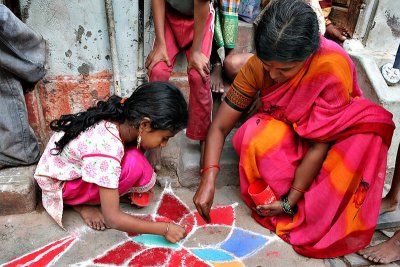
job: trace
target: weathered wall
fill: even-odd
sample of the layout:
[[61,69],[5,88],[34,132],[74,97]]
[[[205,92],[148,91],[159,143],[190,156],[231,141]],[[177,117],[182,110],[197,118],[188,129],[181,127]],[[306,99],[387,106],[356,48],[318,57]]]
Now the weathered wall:
[[400,43],[400,1],[386,0],[380,0],[378,3],[376,13],[370,25],[370,29],[367,37],[366,44],[366,48],[372,50],[372,51],[387,52],[393,55],[395,54]]
[[[77,0],[44,0],[38,1],[20,0],[22,18],[26,24],[44,36],[48,43],[48,72],[46,76],[26,98],[32,126],[39,136],[42,142],[46,142],[49,135],[49,122],[63,114],[80,111],[92,105],[98,100],[105,98],[113,92],[113,69],[105,4],[104,0],[93,0],[89,1]],[[116,48],[118,62],[122,91],[122,95],[129,95],[136,86],[136,73],[138,66],[138,6],[138,0],[114,0],[113,5],[115,26]]]
[[400,141],[400,84],[388,86],[383,78],[380,69],[383,64],[390,62],[394,62],[396,52],[400,43],[400,1],[380,0],[371,0],[366,2],[365,8],[363,9],[356,28],[355,40],[345,41],[345,47],[351,56],[356,65],[358,78],[359,83],[366,97],[383,106],[393,114],[393,120],[397,127],[394,134],[388,157],[388,170],[394,169],[398,145]]

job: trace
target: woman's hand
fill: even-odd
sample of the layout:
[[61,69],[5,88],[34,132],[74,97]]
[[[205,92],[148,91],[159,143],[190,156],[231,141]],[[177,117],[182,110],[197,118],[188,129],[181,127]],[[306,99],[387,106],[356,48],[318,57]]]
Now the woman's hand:
[[276,216],[284,213],[284,212],[282,208],[281,203],[282,202],[278,201],[273,202],[273,203],[265,205],[259,205],[254,208],[253,209],[257,214],[264,217],[268,216],[269,217]]
[[186,237],[186,231],[182,226],[172,223],[167,223],[165,235],[164,236],[169,242],[174,243],[175,243]]
[[214,182],[205,180],[206,179],[201,179],[200,185],[199,186],[193,198],[193,201],[195,205],[197,210],[203,219],[208,223],[210,222],[210,216],[209,216],[214,197],[215,187]]
[[219,168],[209,167],[219,164],[225,138],[229,133],[239,119],[242,113],[229,106],[226,102],[222,102],[214,119],[209,129],[206,141],[203,165],[204,169],[200,182],[200,184],[193,198],[193,201],[200,215],[206,222],[210,222],[210,212],[214,197],[215,191],[215,183],[219,172]]

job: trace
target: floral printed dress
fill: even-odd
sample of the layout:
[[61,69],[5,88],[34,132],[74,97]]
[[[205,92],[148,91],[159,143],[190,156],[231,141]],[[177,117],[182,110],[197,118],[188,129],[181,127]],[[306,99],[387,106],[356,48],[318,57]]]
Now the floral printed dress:
[[[76,198],[68,201],[75,204],[85,204],[88,199],[88,194],[97,196],[91,198],[95,200],[88,204],[100,204],[98,193],[98,186],[115,189],[119,189],[121,195],[128,192],[143,192],[151,188],[155,182],[155,175],[150,165],[145,158],[142,152],[136,149],[132,149],[132,153],[126,154],[133,155],[134,159],[124,160],[130,163],[131,166],[133,161],[140,162],[134,166],[134,170],[125,171],[124,173],[129,173],[129,177],[121,177],[123,156],[124,158],[124,145],[119,136],[119,132],[117,126],[111,122],[101,121],[80,134],[79,136],[67,144],[60,155],[54,155],[55,142],[62,138],[63,132],[57,132],[53,134],[38,164],[34,177],[42,190],[42,199],[43,205],[46,210],[62,228],[62,218],[64,202],[63,199],[66,184],[74,184]],[[129,188],[139,181],[139,188]],[[121,190],[120,186],[122,183],[126,188]],[[127,180],[132,180],[128,183],[127,184]],[[132,172],[138,170],[135,174]]]

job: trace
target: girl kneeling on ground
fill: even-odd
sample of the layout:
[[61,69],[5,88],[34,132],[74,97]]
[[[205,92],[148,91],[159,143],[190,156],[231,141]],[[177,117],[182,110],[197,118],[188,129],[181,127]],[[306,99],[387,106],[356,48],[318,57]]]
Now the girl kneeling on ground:
[[[186,127],[188,117],[187,104],[180,90],[171,84],[160,82],[154,82],[145,84],[137,88],[129,98],[123,99],[117,96],[112,96],[106,101],[101,101],[94,107],[80,113],[65,115],[51,122],[50,127],[55,132],[51,138],[39,162],[34,176],[42,190],[42,196],[43,206],[62,228],[63,204],[72,206],[74,210],[78,212],[87,225],[96,230],[111,228],[129,232],[163,235],[171,242],[175,243],[185,236],[185,229],[178,225],[172,223],[143,221],[120,210],[120,196],[132,193],[133,199],[140,193],[145,195],[155,184],[155,175],[152,168],[143,153],[148,149],[166,146],[168,140],[181,130]],[[95,205],[100,205],[101,209]]]

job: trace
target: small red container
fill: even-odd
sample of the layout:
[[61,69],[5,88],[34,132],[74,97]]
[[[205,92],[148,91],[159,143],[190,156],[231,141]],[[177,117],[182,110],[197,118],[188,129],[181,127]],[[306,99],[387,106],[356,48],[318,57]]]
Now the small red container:
[[154,195],[154,194],[151,188],[149,191],[140,193],[131,193],[130,198],[132,206],[133,205],[135,205],[139,207],[144,207],[148,206],[152,202]]
[[251,197],[256,205],[262,205],[269,204],[275,201],[276,201],[276,197],[269,185],[266,184],[264,180],[258,179],[251,183],[248,188],[248,192]]

